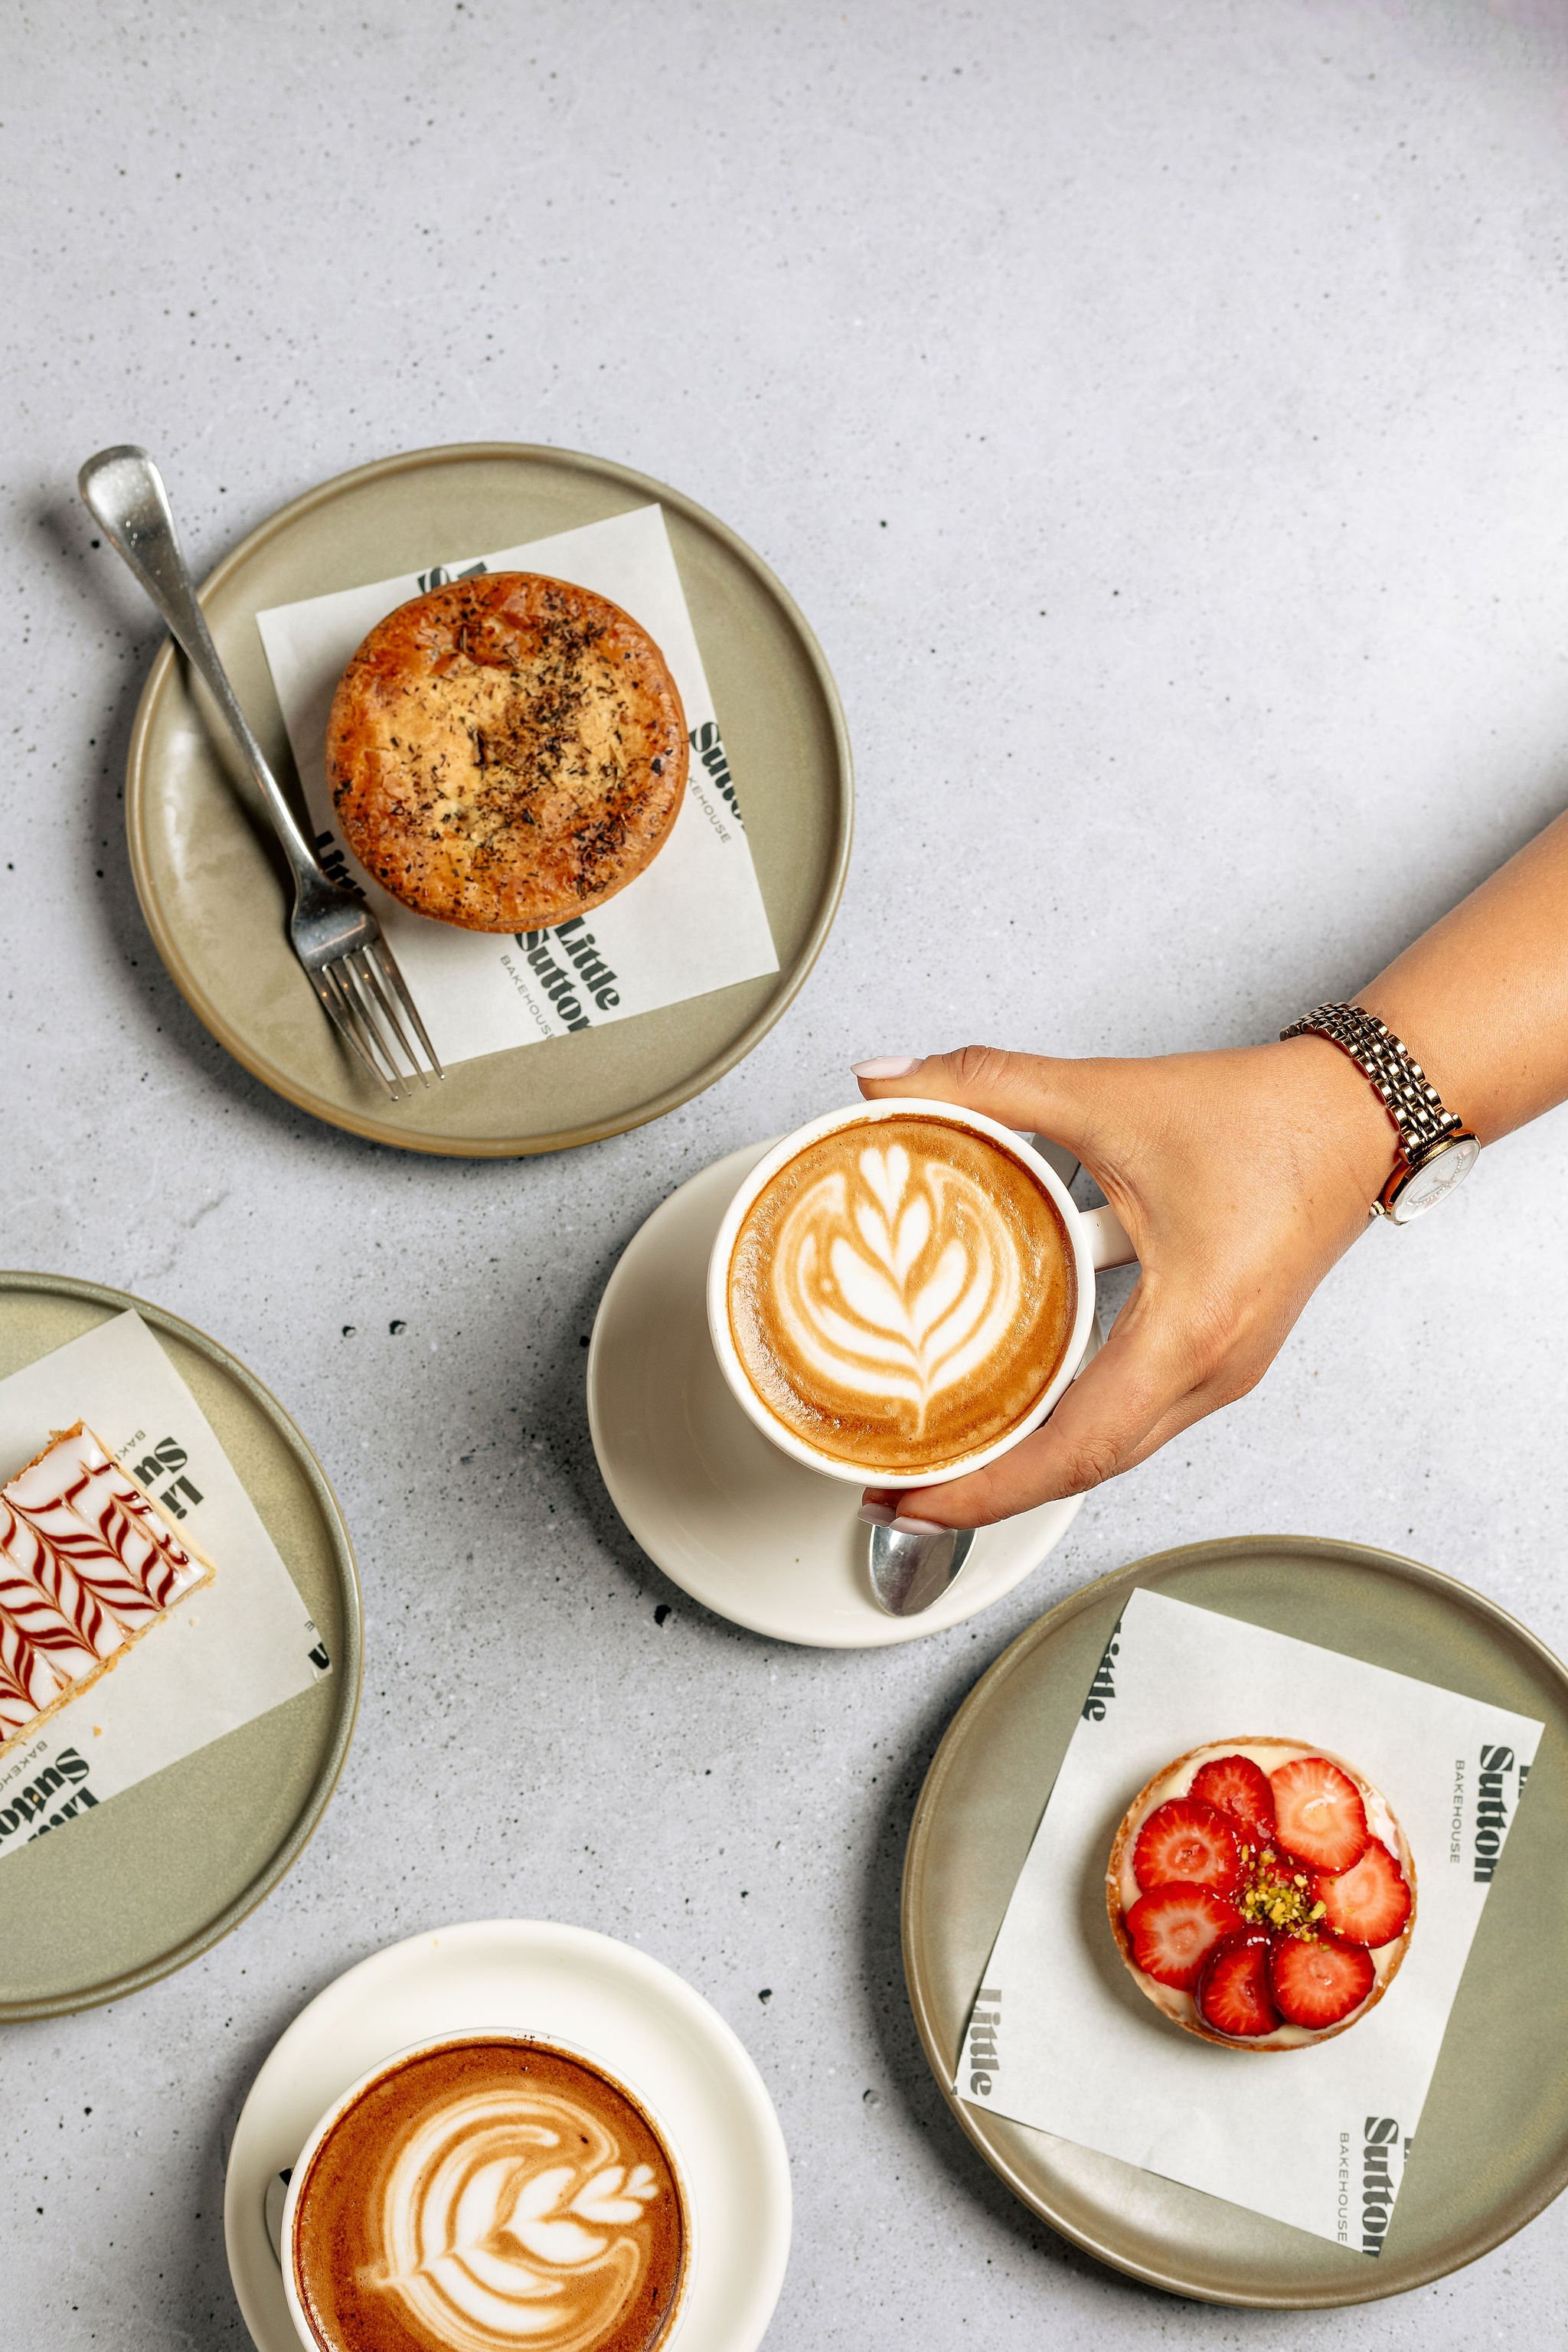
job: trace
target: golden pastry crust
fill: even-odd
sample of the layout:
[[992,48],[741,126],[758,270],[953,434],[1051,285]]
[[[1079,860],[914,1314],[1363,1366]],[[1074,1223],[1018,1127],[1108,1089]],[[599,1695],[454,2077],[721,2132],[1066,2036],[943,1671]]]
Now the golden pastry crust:
[[327,728],[327,772],[342,834],[367,871],[395,898],[429,918],[495,933],[545,929],[600,905],[644,872],[668,836],[681,805],[689,756],[679,692],[658,647],[637,623],[605,597],[543,575],[504,572],[455,582],[407,602],[377,624],[349,663],[335,694]]
[[[1113,1842],[1106,1874],[1106,1904],[1110,1927],[1122,1959],[1144,1996],[1182,2030],[1223,2047],[1263,2053],[1316,2045],[1351,2029],[1378,2003],[1402,1963],[1415,1923],[1417,1893],[1414,1858],[1402,1827],[1384,1796],[1354,1768],[1333,1750],[1274,1735],[1248,1735],[1204,1744],[1173,1760],[1150,1780],[1125,1811]],[[1277,1748],[1292,1756],[1316,1756],[1338,1767],[1354,1783],[1377,1833],[1382,1833],[1400,1865],[1410,1891],[1410,1911],[1400,1935],[1373,1953],[1376,1978],[1364,2001],[1339,2023],[1311,2032],[1282,2025],[1273,2035],[1245,2041],[1214,2032],[1198,2012],[1192,1995],[1148,1978],[1138,1965],[1124,1923],[1124,1900],[1131,1875],[1131,1859],[1138,1831],[1155,1803],[1185,1793],[1203,1761],[1220,1755]]]

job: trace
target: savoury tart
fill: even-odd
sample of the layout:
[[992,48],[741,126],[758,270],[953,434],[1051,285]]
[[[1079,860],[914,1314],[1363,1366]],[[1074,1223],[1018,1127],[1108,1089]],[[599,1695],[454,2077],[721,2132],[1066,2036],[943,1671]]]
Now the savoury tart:
[[499,572],[453,582],[409,601],[381,620],[351,659],[335,693],[327,729],[327,773],[342,834],[363,866],[393,896],[427,917],[472,929],[507,933],[550,928],[604,903],[646,870],[674,826],[684,792],[689,750],[679,692],[658,647],[636,621],[604,596],[541,574]]

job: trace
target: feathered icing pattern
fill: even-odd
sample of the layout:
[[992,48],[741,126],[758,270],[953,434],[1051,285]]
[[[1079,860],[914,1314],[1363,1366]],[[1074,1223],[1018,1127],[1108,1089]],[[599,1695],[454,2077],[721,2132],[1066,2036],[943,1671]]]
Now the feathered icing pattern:
[[44,1712],[67,1686],[44,1652],[27,1640],[13,1619],[0,1612],[0,1720],[9,1733],[26,1727]]
[[79,1651],[82,1664],[70,1674],[75,1680],[121,1645],[123,1632],[95,1593],[82,1585],[66,1557],[37,1527],[16,1512],[4,1494],[0,1494],[0,1604],[29,1636],[56,1652]]
[[202,1573],[171,1531],[159,1521],[146,1498],[88,1432],[61,1440],[4,1490],[10,1504],[66,1559],[80,1582],[125,1626],[143,1622],[164,1609]]
[[211,1572],[186,1550],[147,1497],[89,1431],[79,1424],[62,1435],[0,1492],[0,1744],[24,1732],[75,1689],[95,1679],[136,1636],[165,1614],[172,1602]]
[[107,1463],[104,1475],[93,1481],[92,1507],[100,1536],[121,1562],[140,1574],[149,1594],[162,1611],[201,1578],[201,1570],[142,1492]]

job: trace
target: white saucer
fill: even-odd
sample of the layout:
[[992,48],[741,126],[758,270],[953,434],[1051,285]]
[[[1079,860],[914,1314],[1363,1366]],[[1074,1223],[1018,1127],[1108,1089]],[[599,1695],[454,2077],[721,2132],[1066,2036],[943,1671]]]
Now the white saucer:
[[280,2210],[279,2182],[328,2105],[353,2082],[395,2051],[445,2032],[500,2026],[555,2037],[599,2058],[666,2123],[691,2200],[694,2256],[690,2284],[668,2352],[755,2352],[782,2288],[791,2234],[791,2188],[784,2137],[766,2087],[742,2042],[716,2011],[671,1970],[632,1947],[592,1931],[541,1921],[509,1920],[459,1925],[393,1945],[351,1969],[321,1993],[280,2036],[252,2085],[237,2126],[226,2179],[225,2232],[230,2272],[241,2312],[258,2352],[301,2352],[288,2310],[267,2207]]
[[[627,1245],[608,1283],[595,1322],[587,1364],[588,1413],[595,1452],[612,1501],[639,1546],[674,1582],[715,1612],[768,1636],[820,1647],[874,1647],[906,1642],[954,1626],[1012,1591],[1059,1540],[1081,1505],[1081,1496],[1049,1504],[980,1532],[962,1572],[940,1601],[914,1618],[890,1618],[876,1605],[868,1579],[868,1529],[858,1521],[858,1489],[799,1465],[763,1438],[734,1401],[719,1369],[708,1331],[705,1304],[706,1263],[725,1209],[743,1177],[772,1146],[765,1142],[730,1154],[687,1181],[655,1211]],[[1097,1324],[1089,1353],[1101,1343]]]

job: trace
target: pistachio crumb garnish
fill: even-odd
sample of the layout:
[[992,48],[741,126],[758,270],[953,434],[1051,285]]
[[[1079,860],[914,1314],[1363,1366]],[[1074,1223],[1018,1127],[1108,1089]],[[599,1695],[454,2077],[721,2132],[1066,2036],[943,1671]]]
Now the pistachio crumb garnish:
[[1242,1891],[1237,1898],[1237,1906],[1247,1920],[1301,1938],[1311,1938],[1313,1927],[1324,1916],[1325,1905],[1310,1901],[1310,1881],[1307,1874],[1287,1869],[1271,1846],[1259,1851],[1246,1845],[1242,1851],[1246,1878]]

